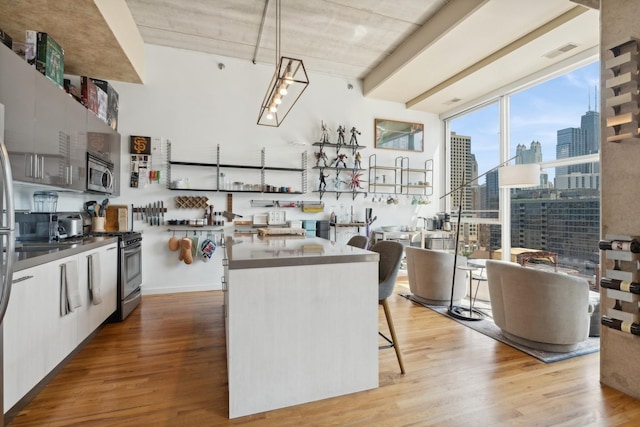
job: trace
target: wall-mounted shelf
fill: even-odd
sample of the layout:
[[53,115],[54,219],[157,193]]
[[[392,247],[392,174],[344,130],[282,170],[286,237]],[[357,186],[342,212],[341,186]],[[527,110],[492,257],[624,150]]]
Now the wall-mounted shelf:
[[424,162],[424,166],[419,168],[414,168],[410,167],[410,159],[406,157],[402,157],[401,180],[401,194],[412,195],[429,196],[433,194],[432,180],[433,178],[433,160],[429,159]]
[[[301,168],[266,166],[266,161],[265,159],[266,151],[264,147],[261,151],[261,165],[255,165],[220,163],[220,145],[216,146],[216,162],[197,162],[177,161],[171,160],[171,142],[167,141],[167,187],[169,190],[190,191],[210,191],[244,193],[262,193],[285,194],[305,194],[307,191],[307,152],[301,154]],[[171,171],[172,166],[202,167],[215,169],[216,185],[210,188],[172,188]],[[222,183],[220,181],[221,169],[235,169],[256,170],[260,171],[260,184],[249,185],[251,189],[235,189],[223,188]],[[300,190],[292,191],[274,191],[273,188],[278,188],[266,184],[265,172],[292,172],[300,174]]]
[[339,199],[342,194],[351,194],[352,196],[352,200],[355,200],[357,196],[361,194],[365,197],[366,197],[368,193],[363,191],[351,191],[347,190],[343,191],[327,190],[315,190],[312,192],[316,193],[320,193],[320,199],[326,193],[336,194],[336,199]]
[[222,232],[224,231],[223,227],[217,226],[211,226],[207,225],[203,226],[175,225],[177,226],[171,226],[166,230],[169,232],[180,232],[184,231],[191,232]]
[[[368,190],[373,193],[388,193],[410,195],[428,196],[432,195],[433,160],[429,159],[424,162],[424,166],[419,168],[414,168],[410,167],[410,158],[401,156],[395,158],[393,166],[389,165],[377,165],[377,155],[373,154],[369,158],[369,167]],[[388,175],[383,173],[388,171]],[[383,177],[382,181],[379,176]]]

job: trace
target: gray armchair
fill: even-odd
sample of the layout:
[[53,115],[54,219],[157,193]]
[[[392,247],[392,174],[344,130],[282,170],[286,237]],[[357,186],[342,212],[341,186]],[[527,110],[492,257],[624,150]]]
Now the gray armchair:
[[586,280],[575,276],[523,267],[517,264],[498,260],[487,260],[486,266],[493,318],[495,323],[506,337],[517,343],[542,350],[556,352],[566,352],[574,350],[579,343],[587,339],[589,333],[590,319],[594,307],[589,300],[589,285]]
[[[451,290],[453,271],[454,255],[446,252],[410,247],[406,247],[407,269],[410,289],[415,300],[426,304],[448,306],[451,301]],[[457,270],[456,275],[453,296],[453,305],[459,305],[466,292],[467,277],[465,271]],[[456,266],[467,266],[467,259],[463,256],[458,256]]]

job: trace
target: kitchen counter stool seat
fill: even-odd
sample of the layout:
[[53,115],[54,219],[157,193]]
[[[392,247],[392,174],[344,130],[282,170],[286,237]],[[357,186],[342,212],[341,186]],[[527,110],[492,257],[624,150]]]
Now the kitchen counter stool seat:
[[370,250],[378,253],[380,258],[379,263],[379,303],[383,308],[391,336],[390,339],[381,332],[378,333],[390,344],[379,347],[381,349],[394,348],[396,353],[401,372],[401,374],[405,374],[405,370],[401,352],[398,342],[390,311],[388,306],[387,299],[393,292],[398,272],[403,255],[404,248],[402,244],[396,241],[391,241],[390,240],[377,242]]

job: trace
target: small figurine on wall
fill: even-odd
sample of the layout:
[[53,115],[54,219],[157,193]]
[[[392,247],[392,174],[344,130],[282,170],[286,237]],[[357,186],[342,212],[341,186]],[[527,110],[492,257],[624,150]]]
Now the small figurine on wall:
[[350,181],[349,186],[351,190],[364,189],[361,185],[362,181],[361,180],[362,176],[362,172],[357,172],[355,173],[349,173]]
[[338,168],[341,162],[343,166],[345,169],[347,166],[345,161],[347,157],[347,155],[345,154],[338,154],[336,158],[334,159],[335,167]]
[[337,174],[333,181],[334,190],[337,191],[342,191],[342,185],[345,184],[345,181],[341,179],[340,178]]
[[360,152],[356,152],[354,159],[354,167],[357,169],[361,169],[361,156]]
[[351,132],[351,138],[349,144],[352,145],[358,145],[357,139],[357,135],[359,135],[362,133],[359,131],[354,127],[353,126],[350,132]]
[[320,161],[322,161],[325,168],[326,166],[327,168],[328,158],[325,152],[321,149],[320,152],[315,152],[316,164],[316,166],[319,166]]
[[330,175],[324,175],[322,171],[320,171],[319,178],[320,183],[319,184],[319,191],[325,191],[326,187],[326,183],[325,178],[326,178]]
[[321,142],[324,143],[328,143],[329,141],[329,132],[326,124],[322,121],[321,120],[321,125],[322,133]]
[[338,135],[337,144],[340,145],[345,144],[345,140],[344,138],[346,130],[346,129],[344,126],[340,125],[337,130]]

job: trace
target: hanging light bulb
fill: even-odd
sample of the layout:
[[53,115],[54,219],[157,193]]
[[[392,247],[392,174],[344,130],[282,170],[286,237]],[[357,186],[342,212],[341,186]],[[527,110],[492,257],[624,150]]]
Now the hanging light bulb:
[[293,77],[290,71],[288,70],[284,78],[284,82],[288,85],[291,85],[293,82]]
[[274,116],[273,115],[271,112],[268,112],[266,116],[266,117],[268,120],[272,120]]
[[282,84],[279,88],[279,94],[283,96],[286,95],[287,95],[288,91],[287,90],[286,84]]
[[277,112],[277,108],[275,104],[273,104],[269,107],[269,111],[272,113],[273,113]]
[[276,105],[280,105],[282,102],[282,100],[280,96],[278,95],[277,94],[274,98],[274,102]]

